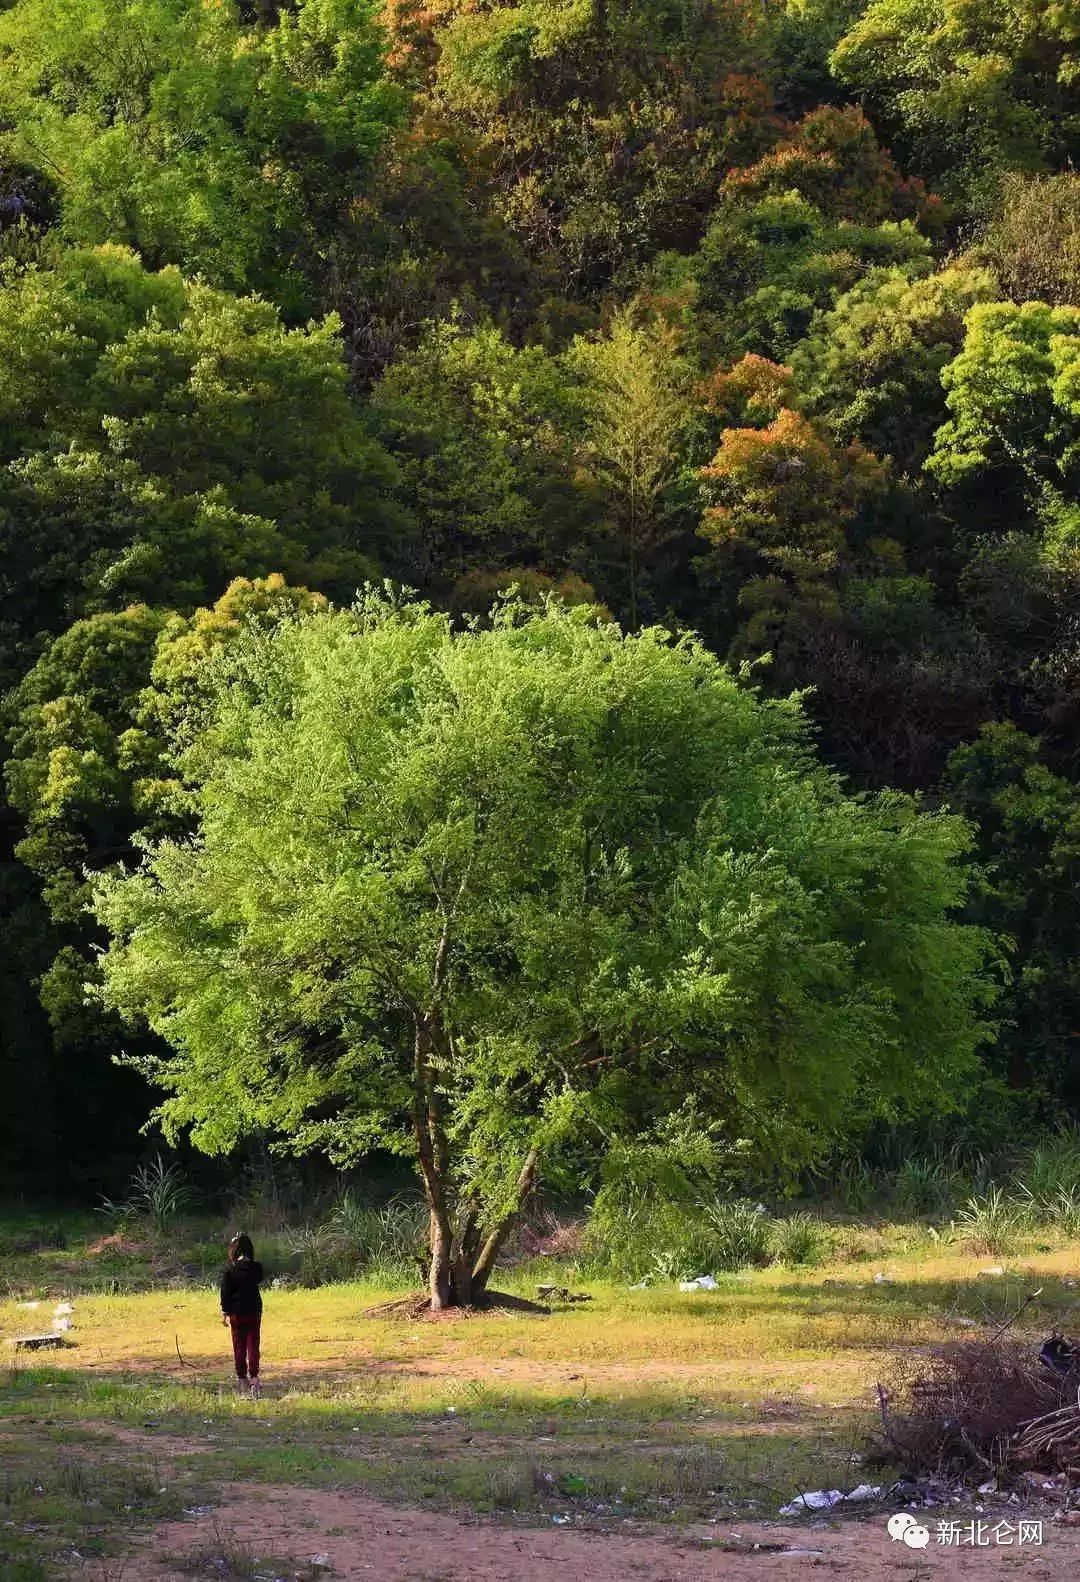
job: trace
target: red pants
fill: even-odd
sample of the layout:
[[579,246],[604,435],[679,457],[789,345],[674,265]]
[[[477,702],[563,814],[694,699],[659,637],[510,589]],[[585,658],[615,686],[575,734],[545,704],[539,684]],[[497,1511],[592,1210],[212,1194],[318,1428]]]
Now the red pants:
[[255,1379],[259,1376],[260,1356],[260,1331],[261,1319],[260,1315],[244,1316],[231,1315],[229,1320],[231,1333],[236,1374],[241,1379],[248,1377]]

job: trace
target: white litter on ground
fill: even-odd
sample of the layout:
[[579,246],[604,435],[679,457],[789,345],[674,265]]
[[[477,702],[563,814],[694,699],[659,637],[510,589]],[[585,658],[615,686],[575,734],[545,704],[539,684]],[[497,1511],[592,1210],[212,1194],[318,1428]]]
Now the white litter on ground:
[[809,1511],[829,1510],[843,1503],[847,1504],[856,1503],[879,1498],[882,1492],[881,1487],[867,1484],[861,1484],[847,1493],[837,1490],[809,1491],[798,1495],[787,1505],[781,1508],[780,1515],[785,1516],[804,1514]]
[[863,1483],[859,1485],[844,1496],[845,1502],[856,1502],[880,1498],[883,1492],[881,1486],[875,1486]]
[[808,1511],[826,1510],[831,1509],[843,1500],[843,1492],[838,1490],[808,1492],[799,1495],[787,1505],[782,1507],[779,1514],[783,1516],[802,1514]]

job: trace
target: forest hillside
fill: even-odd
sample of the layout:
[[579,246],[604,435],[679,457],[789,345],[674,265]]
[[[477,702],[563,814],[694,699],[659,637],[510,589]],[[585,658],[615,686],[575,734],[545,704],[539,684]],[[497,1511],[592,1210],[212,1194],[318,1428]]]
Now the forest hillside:
[[[747,1184],[799,1167],[956,1147],[992,1154],[1080,1119],[1080,175],[1080,36],[1073,6],[1003,0],[16,0],[0,11],[0,653],[3,778],[0,859],[0,1176],[9,1191],[85,1197],[121,1185],[145,1153],[151,1074],[180,1025],[202,1095],[174,1085],[173,1120],[220,1153],[283,1129],[297,1146],[347,1161],[371,1147],[408,1151],[389,1124],[336,1132],[334,1101],[356,1076],[328,921],[298,880],[295,917],[311,928],[298,978],[251,966],[301,949],[284,924],[228,958],[263,1037],[207,1007],[206,931],[274,912],[256,867],[237,858],[263,786],[278,852],[307,840],[306,873],[337,882],[311,823],[325,779],[299,810],[276,770],[319,756],[361,778],[317,677],[338,675],[355,717],[400,763],[401,828],[424,807],[421,745],[447,787],[485,735],[451,732],[427,688],[436,673],[504,710],[498,776],[522,764],[519,811],[554,831],[565,811],[530,744],[545,742],[589,789],[610,853],[653,851],[653,877],[702,902],[685,929],[717,939],[718,868],[741,841],[775,856],[761,940],[807,967],[798,984],[748,966],[729,1018],[685,972],[664,1011],[600,990],[582,941],[564,957],[575,1004],[527,989],[540,923],[507,910],[469,935],[471,984],[501,998],[499,1056],[472,1070],[487,1128],[604,1117],[626,1097],[577,1076],[519,1109],[506,1020],[604,1059],[637,1060],[652,1024],[681,1027],[679,1096],[701,1089],[723,1024],[730,1076],[714,1104],[748,1146]],[[351,1051],[266,1102],[239,1098],[204,1049],[243,1052],[250,1096],[267,1077],[276,988],[309,996],[310,1027]],[[619,889],[617,858],[594,893],[596,925],[627,984],[648,977],[631,925],[689,961],[677,914]],[[488,889],[592,883],[598,870],[540,860],[502,803]],[[826,1129],[780,1098],[787,1129],[766,1125],[764,1074],[790,1042],[819,1092],[843,1094]],[[378,689],[388,673],[413,677],[414,736]],[[629,673],[653,711],[629,728],[608,678]],[[157,856],[161,904],[123,886],[147,847]],[[367,805],[336,846],[368,863]],[[658,1126],[675,1101],[651,1089],[630,1122]],[[720,787],[735,835],[701,822]],[[169,852],[217,852],[201,880]],[[479,988],[454,1013],[484,1026]],[[364,1040],[386,1016],[365,1003]],[[381,911],[388,951],[404,937]]]

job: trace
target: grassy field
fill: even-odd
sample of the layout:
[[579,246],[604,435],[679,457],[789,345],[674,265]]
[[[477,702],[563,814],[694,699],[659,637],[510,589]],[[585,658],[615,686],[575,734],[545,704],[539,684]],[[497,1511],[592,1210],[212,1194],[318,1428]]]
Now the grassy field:
[[[185,1286],[175,1273],[157,1289],[112,1292],[122,1278],[67,1246],[11,1255],[0,1319],[3,1340],[49,1325],[56,1297],[72,1299],[75,1322],[62,1355],[6,1352],[0,1383],[0,1576],[26,1582],[94,1563],[102,1578],[140,1530],[213,1500],[215,1488],[239,1482],[361,1490],[413,1505],[505,1513],[508,1518],[599,1523],[710,1521],[731,1513],[770,1516],[801,1487],[849,1486],[865,1476],[860,1457],[873,1419],[874,1382],[914,1349],[1007,1321],[1036,1286],[1043,1294],[1023,1311],[1018,1329],[1036,1338],[1056,1324],[1071,1329],[1080,1243],[1003,1259],[935,1248],[910,1236],[881,1261],[839,1262],[808,1271],[760,1270],[722,1277],[717,1291],[683,1293],[669,1286],[642,1290],[577,1283],[593,1300],[544,1315],[497,1313],[432,1322],[367,1317],[368,1307],[396,1293],[366,1283],[268,1291],[264,1324],[264,1397],[258,1404],[235,1394],[214,1289],[205,1276]],[[502,1288],[533,1296],[535,1271],[503,1278]]]

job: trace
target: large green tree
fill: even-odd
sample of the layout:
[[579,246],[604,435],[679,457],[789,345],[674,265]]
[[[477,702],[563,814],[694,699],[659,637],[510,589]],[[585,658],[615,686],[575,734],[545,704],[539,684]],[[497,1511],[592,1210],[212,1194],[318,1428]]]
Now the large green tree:
[[[88,874],[133,858],[136,831],[182,831],[191,815],[187,789],[163,755],[164,744],[196,728],[201,712],[201,678],[210,654],[236,639],[249,624],[273,622],[326,602],[273,576],[254,583],[237,579],[215,605],[187,617],[137,606],[84,618],[53,640],[4,703],[6,815],[0,827],[0,945],[9,982],[0,1029],[0,1068],[9,1063],[11,1103],[0,1121],[0,1153],[25,1160],[29,1180],[46,1174],[111,1186],[111,1161],[134,1152],[145,1095],[138,1078],[110,1063],[123,1035],[118,1020],[86,997],[102,935],[88,911]],[[37,1115],[50,1143],[21,1117]]]
[[1051,771],[1045,761],[1040,742],[1008,723],[985,724],[976,741],[956,751],[949,760],[945,789],[953,806],[977,823],[980,853],[986,862],[985,879],[973,901],[972,915],[1008,938],[1016,968],[1002,1010],[1001,1062],[1014,1088],[1023,1089],[1049,1125],[1075,1110],[1080,1099],[1080,1073],[1075,1050],[1080,999],[1080,935],[1075,898],[1075,875],[1080,852],[1080,789],[1075,782]]
[[771,141],[770,92],[761,72],[767,57],[766,28],[758,8],[715,0],[524,0],[496,0],[488,5],[437,0],[423,11],[428,59],[427,100],[433,112],[471,145],[494,211],[521,239],[557,294],[585,300],[661,246],[692,246],[729,166],[753,157]]
[[994,182],[1001,168],[1031,170],[1067,164],[1077,154],[1080,126],[1075,97],[1078,34],[1074,4],[1047,4],[1042,0],[873,0],[832,52],[832,67],[840,81],[860,93],[903,153],[925,176],[940,180],[950,195],[968,199]]
[[343,1164],[380,1145],[415,1156],[430,1208],[432,1304],[470,1303],[482,1295],[512,1216],[536,1177],[553,1171],[564,1152],[635,1136],[694,1096],[700,1111],[780,1166],[808,1158],[853,1119],[953,1104],[973,1072],[982,1028],[984,935],[953,920],[966,892],[964,825],[895,797],[853,800],[814,758],[797,701],[762,702],[694,641],[653,628],[631,638],[587,609],[505,607],[484,625],[459,631],[428,607],[368,596],[350,612],[316,615],[232,646],[220,660],[212,706],[185,759],[199,777],[197,838],[152,845],[140,870],[101,881],[96,907],[113,940],[103,962],[107,1003],[158,1031],[172,1052],[144,1068],[168,1093],[158,1113],[167,1130],[216,1153],[263,1127],[293,1150],[321,1149]]
[[573,471],[574,404],[565,370],[538,345],[519,348],[491,324],[468,326],[457,317],[427,326],[416,345],[398,357],[373,390],[372,416],[398,470],[400,497],[417,527],[416,543],[409,543],[410,563],[400,556],[391,566],[401,576],[432,594],[445,595],[467,574],[527,566],[556,571],[585,556],[592,509]]
[[403,557],[399,526],[406,518],[388,501],[396,472],[350,399],[336,320],[288,330],[272,303],[216,290],[171,268],[152,273],[130,251],[112,245],[60,253],[0,282],[0,669],[14,680],[43,641],[83,615],[137,601],[189,609],[217,597],[231,578],[276,572],[349,598],[388,552]]
[[871,271],[894,265],[906,278],[930,272],[930,244],[911,221],[874,223],[830,215],[793,185],[778,191],[733,188],[712,216],[696,253],[687,256],[663,255],[656,263],[653,276],[658,292],[689,296],[691,339],[705,365],[749,353],[769,357],[786,357],[808,332],[817,312],[829,308]]
[[166,0],[18,0],[0,15],[0,100],[6,152],[47,174],[60,192],[62,230],[77,243],[123,242],[137,248],[153,266],[175,263],[229,289],[268,291],[295,312],[312,306],[311,280],[322,273],[326,238],[340,223],[341,212],[361,194],[375,155],[401,109],[401,95],[383,77],[382,42],[370,0],[301,0],[287,7]]
[[963,347],[942,373],[950,419],[939,428],[926,469],[950,490],[953,509],[985,528],[1009,529],[1024,525],[1027,516],[1042,518],[1057,553],[1075,556],[1080,530],[1080,512],[1075,503],[1080,474],[1080,308],[1036,302],[994,302],[977,304],[968,312]]
[[822,417],[833,434],[844,443],[858,440],[879,454],[888,454],[905,470],[918,471],[932,445],[935,433],[947,416],[941,375],[964,343],[966,314],[973,304],[994,298],[994,278],[984,269],[954,267],[914,278],[898,268],[872,271],[828,311],[820,313],[792,358],[792,369],[805,411]]

